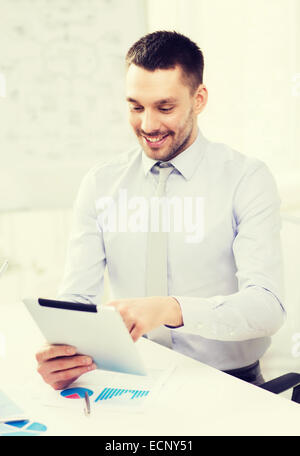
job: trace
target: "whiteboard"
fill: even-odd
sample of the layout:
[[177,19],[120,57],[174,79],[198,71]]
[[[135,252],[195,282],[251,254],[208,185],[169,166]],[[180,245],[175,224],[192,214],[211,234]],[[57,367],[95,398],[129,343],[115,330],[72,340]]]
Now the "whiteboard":
[[83,176],[93,165],[125,151],[137,143],[128,124],[125,97],[125,55],[130,46],[146,33],[146,9],[144,0],[0,0],[0,74],[5,76],[6,94],[0,100],[0,211],[48,208],[66,208],[71,207]]

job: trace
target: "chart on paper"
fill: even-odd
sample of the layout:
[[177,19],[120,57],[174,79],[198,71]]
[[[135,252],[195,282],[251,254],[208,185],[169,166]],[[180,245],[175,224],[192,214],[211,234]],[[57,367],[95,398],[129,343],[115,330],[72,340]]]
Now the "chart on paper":
[[14,437],[19,436],[38,436],[45,432],[46,432],[47,428],[44,424],[36,422],[31,422],[28,420],[20,420],[16,421],[9,421],[4,423],[0,423],[0,436],[10,436]]
[[76,388],[71,388],[64,390],[60,393],[62,397],[69,399],[80,399],[85,398],[85,393],[87,392],[88,395],[91,396],[95,393],[92,390],[84,388],[80,388],[78,387]]
[[91,409],[91,413],[112,410],[140,412],[152,406],[162,393],[164,394],[163,388],[174,369],[173,364],[164,369],[147,369],[147,376],[135,375],[97,370],[85,375],[78,381],[59,392],[45,387],[43,394],[37,394],[31,399],[48,406],[72,410],[76,413],[84,413],[86,393],[88,395]]
[[87,392],[93,404],[97,404],[113,406],[113,405],[120,406],[140,406],[145,399],[149,396],[151,390],[131,389],[111,387],[106,386],[99,389],[95,392],[90,389],[80,387],[65,389],[60,394],[63,398],[68,399],[82,399],[85,397],[85,393]]
[[130,401],[135,399],[139,399],[146,398],[148,395],[150,391],[148,390],[134,390],[115,388],[109,388],[107,387],[103,389],[99,395],[95,400],[95,402],[102,401],[104,401],[113,399],[120,400],[118,399],[124,400],[128,400]]

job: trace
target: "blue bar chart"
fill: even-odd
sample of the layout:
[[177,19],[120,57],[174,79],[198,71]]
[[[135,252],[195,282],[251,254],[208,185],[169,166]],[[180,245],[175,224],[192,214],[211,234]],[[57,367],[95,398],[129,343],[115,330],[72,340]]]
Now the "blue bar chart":
[[147,397],[150,391],[148,390],[123,389],[119,388],[113,388],[105,387],[101,392],[95,400],[95,403],[99,401],[105,401],[109,399],[116,398],[128,399],[131,400],[145,398]]

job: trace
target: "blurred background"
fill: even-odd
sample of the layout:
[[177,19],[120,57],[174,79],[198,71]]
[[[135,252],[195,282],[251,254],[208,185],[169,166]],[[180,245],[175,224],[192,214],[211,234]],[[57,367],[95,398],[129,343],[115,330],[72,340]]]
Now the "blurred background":
[[285,362],[299,363],[298,336],[300,341],[300,36],[300,0],[4,0],[0,0],[0,256],[9,260],[8,270],[0,280],[0,304],[12,303],[29,296],[55,297],[62,276],[72,214],[72,205],[82,177],[93,164],[123,152],[136,143],[128,125],[124,89],[124,57],[129,47],[144,34],[161,29],[179,31],[196,41],[204,53],[205,63],[204,81],[208,88],[209,100],[206,110],[199,118],[199,125],[208,139],[225,143],[245,154],[259,158],[268,165],[276,179],[282,201],[282,236],[284,252],[286,287],[286,304],[289,315],[287,323],[274,339],[281,354],[280,367]]

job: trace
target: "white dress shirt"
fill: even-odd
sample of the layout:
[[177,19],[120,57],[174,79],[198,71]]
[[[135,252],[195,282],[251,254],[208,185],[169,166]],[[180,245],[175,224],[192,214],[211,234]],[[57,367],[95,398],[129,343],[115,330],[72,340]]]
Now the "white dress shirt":
[[[198,201],[198,217],[194,205],[194,219],[182,224],[183,230],[170,229],[168,233],[168,295],[176,298],[182,308],[183,326],[171,330],[173,349],[200,361],[222,370],[234,369],[248,365],[259,359],[270,345],[271,336],[279,329],[284,320],[282,272],[282,259],[280,239],[280,202],[274,179],[265,164],[259,160],[247,157],[225,145],[208,141],[199,130],[196,141],[187,149],[170,161],[175,168],[168,178],[166,185],[166,198],[180,197],[182,201]],[[145,297],[147,232],[136,208],[145,209],[145,201],[150,202],[157,184],[157,176],[152,168],[156,162],[146,156],[140,147],[127,154],[123,154],[107,163],[95,166],[83,179],[74,208],[74,219],[67,259],[65,274],[59,293],[60,299],[100,304],[102,298],[104,271],[107,265],[113,299]],[[108,223],[103,214],[103,201],[114,203],[118,210],[118,218]]]

